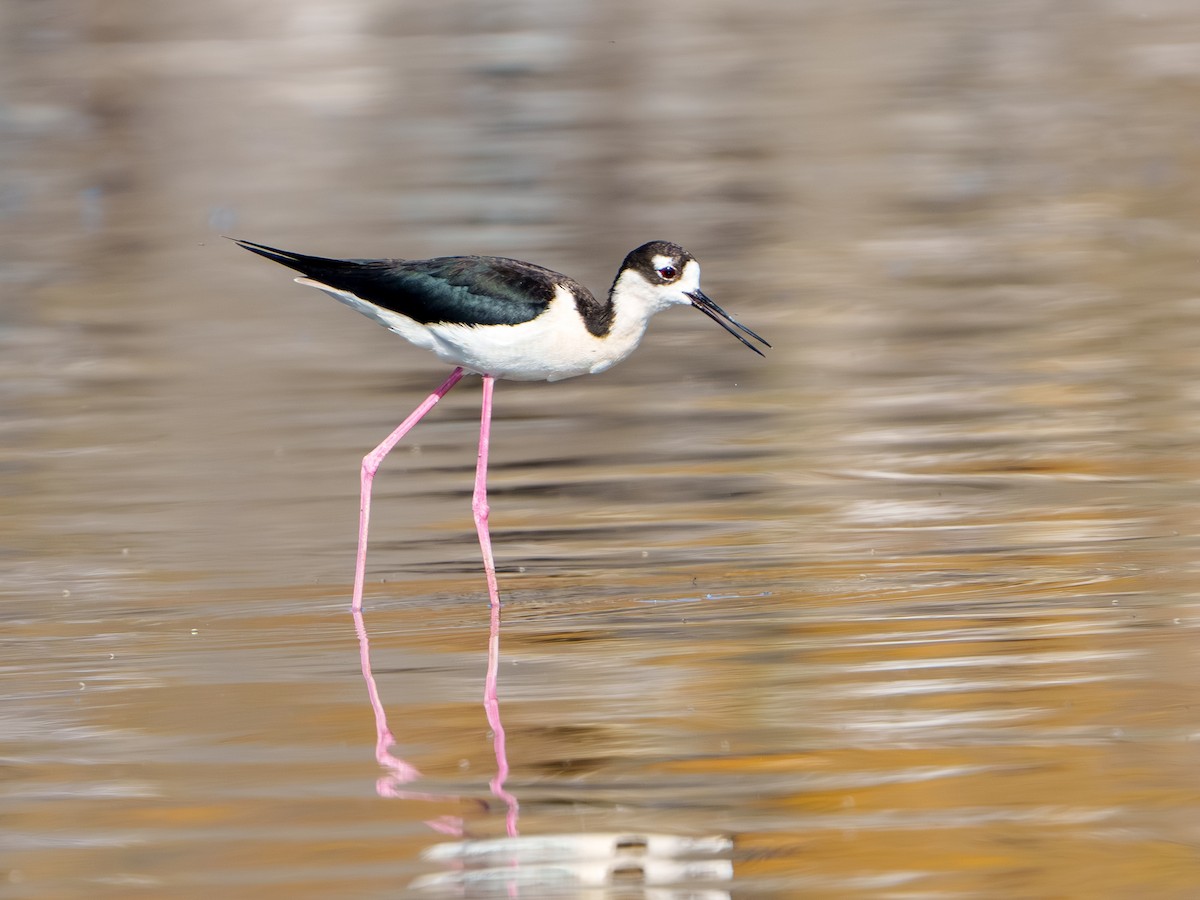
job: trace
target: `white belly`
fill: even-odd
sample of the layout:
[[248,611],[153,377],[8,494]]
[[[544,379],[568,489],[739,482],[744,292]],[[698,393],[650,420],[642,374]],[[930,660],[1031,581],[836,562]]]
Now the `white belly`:
[[533,320],[515,325],[422,324],[400,314],[375,306],[350,293],[337,290],[308,278],[296,278],[296,282],[315,287],[386,327],[420,348],[432,351],[443,361],[475,373],[516,380],[535,381],[556,381],[581,375],[600,373],[630,354],[646,328],[643,320],[634,327],[613,328],[605,337],[597,337],[588,332],[571,297],[560,289],[545,311]]

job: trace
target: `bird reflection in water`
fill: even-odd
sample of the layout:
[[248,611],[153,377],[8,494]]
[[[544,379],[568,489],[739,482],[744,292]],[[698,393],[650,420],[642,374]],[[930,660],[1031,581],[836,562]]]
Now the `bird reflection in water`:
[[[419,877],[409,886],[414,889],[437,891],[469,887],[480,896],[520,896],[520,891],[549,887],[620,885],[623,889],[642,884],[655,887],[655,898],[697,897],[694,887],[684,887],[678,896],[670,887],[729,881],[733,876],[732,840],[725,836],[684,837],[672,835],[637,833],[602,834],[590,833],[549,834],[524,837],[518,835],[519,802],[504,786],[509,773],[506,740],[498,699],[498,676],[500,652],[500,606],[492,605],[483,707],[492,733],[497,772],[490,782],[491,793],[505,805],[506,838],[477,840],[467,838],[465,820],[459,816],[442,816],[425,822],[432,830],[461,840],[433,845],[422,854],[426,860],[440,864],[446,871]],[[458,801],[464,798],[411,790],[406,787],[421,777],[419,769],[392,753],[396,739],[389,727],[371,665],[369,637],[361,609],[352,612],[360,647],[360,663],[376,725],[375,759],[386,772],[376,783],[377,793],[383,798],[435,802]],[[730,896],[724,891],[705,890],[705,900],[721,900]]]

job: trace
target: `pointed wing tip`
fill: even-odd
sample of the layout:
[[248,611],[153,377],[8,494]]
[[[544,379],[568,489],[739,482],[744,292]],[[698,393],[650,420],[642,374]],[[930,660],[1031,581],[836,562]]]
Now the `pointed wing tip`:
[[285,252],[271,247],[242,239],[228,236],[222,236],[232,241],[239,246],[245,249],[256,251],[262,250],[280,253]]
[[229,237],[228,239],[232,241],[241,248],[273,261],[292,268],[296,268],[303,258],[297,254],[262,244],[241,239]]

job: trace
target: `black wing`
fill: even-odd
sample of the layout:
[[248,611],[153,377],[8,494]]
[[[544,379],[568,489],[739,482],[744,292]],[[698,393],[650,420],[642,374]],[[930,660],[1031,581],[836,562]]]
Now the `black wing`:
[[547,308],[559,284],[591,300],[590,292],[566,276],[522,261],[496,257],[446,257],[423,260],[380,259],[331,259],[294,253],[238,239],[237,245],[300,272],[314,281],[354,295],[374,305],[396,312],[423,324],[511,325],[533,320]]

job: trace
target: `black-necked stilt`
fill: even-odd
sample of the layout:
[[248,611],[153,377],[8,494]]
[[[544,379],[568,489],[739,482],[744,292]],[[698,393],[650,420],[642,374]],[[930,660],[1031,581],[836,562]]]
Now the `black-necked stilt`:
[[360,517],[353,609],[361,610],[372,480],[381,463],[398,441],[468,372],[480,374],[484,380],[478,460],[472,508],[484,562],[491,605],[500,605],[489,532],[486,475],[494,379],[555,381],[604,371],[629,355],[639,343],[653,315],[677,304],[694,306],[759,355],[764,355],[746,336],[769,348],[767,341],[733,319],[699,289],[700,267],[692,255],[676,244],[659,240],[644,244],[626,255],[606,299],[601,300],[570,277],[523,261],[496,257],[465,256],[415,260],[393,259],[334,259],[303,255],[237,239],[237,245],[302,273],[297,283],[315,287],[456,367],[450,376],[379,445],[362,460]]

